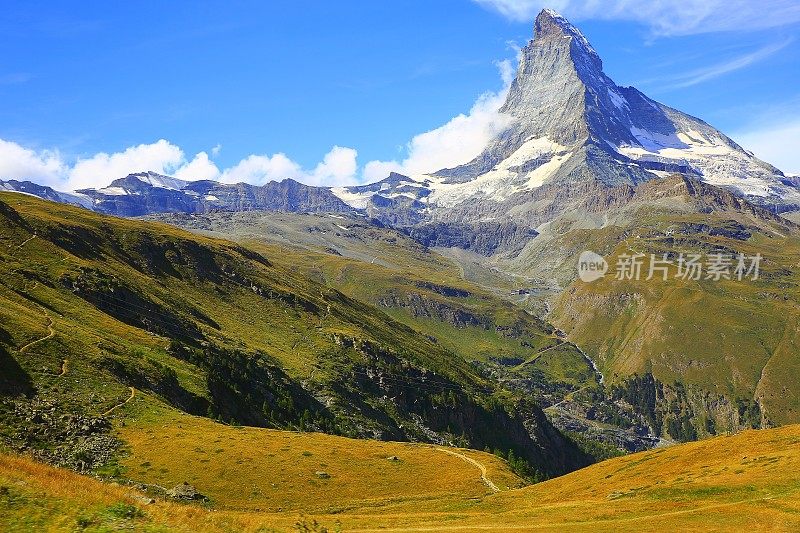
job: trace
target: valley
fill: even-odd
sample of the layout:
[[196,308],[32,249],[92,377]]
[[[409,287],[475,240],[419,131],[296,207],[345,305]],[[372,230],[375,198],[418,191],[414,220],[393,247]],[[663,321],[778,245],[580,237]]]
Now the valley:
[[[586,36],[557,12],[544,8],[535,19],[533,39],[519,49],[516,72],[503,61],[503,91],[485,94],[456,125],[494,104],[483,145],[461,163],[419,172],[406,161],[376,162],[380,178],[354,180],[356,150],[337,146],[310,172],[281,154],[253,155],[225,171],[212,162],[222,145],[189,160],[179,148],[171,154],[176,164],[150,167],[147,158],[126,164],[144,145],[86,162],[76,155],[74,190],[61,191],[51,174],[0,176],[0,528],[5,531],[544,531],[800,530],[800,183],[705,122],[613,81]],[[47,172],[65,173],[58,151],[44,152]],[[84,178],[98,161],[127,170]],[[37,159],[36,153],[0,139],[0,149]],[[429,143],[433,129],[408,144]]]

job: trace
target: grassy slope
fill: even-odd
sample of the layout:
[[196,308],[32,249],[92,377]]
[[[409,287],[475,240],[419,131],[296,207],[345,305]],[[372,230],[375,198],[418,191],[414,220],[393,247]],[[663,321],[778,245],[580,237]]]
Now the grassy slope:
[[[485,362],[507,359],[529,360],[538,353],[560,342],[549,325],[522,311],[509,302],[500,299],[480,287],[460,279],[450,264],[444,270],[433,270],[430,264],[421,263],[399,270],[328,254],[298,252],[292,255],[292,263],[306,272],[319,271],[325,282],[351,297],[382,308],[389,316],[434,338],[443,346],[467,360]],[[414,313],[413,308],[382,305],[381,301],[387,299],[388,294],[401,301],[418,296],[426,302],[425,306],[437,305],[462,312],[485,323],[481,325],[466,325],[454,324],[438,316],[427,316]],[[580,376],[548,372],[547,368],[542,369],[551,381],[563,381],[579,387],[593,378],[587,370],[585,361],[575,349],[563,351],[564,364]],[[444,295],[424,286],[425,282],[468,292],[468,296]],[[267,253],[274,248],[267,244],[250,241],[245,243],[251,248]],[[395,256],[402,256],[407,249],[397,248]],[[513,336],[505,332],[515,328],[521,333]]]
[[[400,502],[434,508],[452,500],[482,497],[492,491],[481,479],[479,470],[459,457],[443,452],[444,448],[431,445],[351,439],[329,435],[221,425],[204,418],[177,413],[145,396],[124,409],[125,424],[118,430],[127,444],[126,456],[122,462],[126,477],[134,481],[169,488],[185,481],[193,485],[215,505],[229,509],[273,512],[278,510],[328,514],[361,509],[376,509]],[[459,450],[486,465],[488,478],[501,490],[521,486],[522,481],[510,471],[506,463],[493,455],[482,452]],[[322,480],[316,472],[323,472],[331,476]]]
[[[460,268],[453,262],[425,248],[396,230],[369,225],[362,220],[332,215],[308,215],[284,213],[220,213],[211,215],[168,215],[156,217],[189,229],[235,240],[248,247],[270,257],[287,268],[295,269],[358,300],[378,307],[395,319],[437,340],[440,345],[469,361],[528,360],[559,341],[550,325],[530,315],[497,294],[498,289],[483,287],[465,280]],[[541,371],[548,381],[577,389],[594,380],[593,373],[577,350],[565,349],[560,352],[559,365],[530,364],[525,370]]]
[[[590,285],[577,280],[565,290],[556,304],[552,319],[570,334],[569,338],[595,357],[611,384],[635,373],[651,372],[664,383],[684,382],[716,394],[759,401],[768,421],[777,424],[800,422],[800,394],[792,377],[800,368],[798,337],[800,288],[797,266],[800,262],[800,240],[795,232],[779,228],[775,232],[762,222],[759,229],[751,219],[738,218],[754,232],[748,240],[698,234],[675,238],[666,235],[668,228],[681,224],[705,224],[713,227],[728,224],[731,216],[658,214],[652,212],[640,214],[635,230],[620,227],[615,235],[607,229],[597,235],[600,240],[588,241],[587,248],[604,252],[612,269],[611,275]],[[720,249],[748,255],[761,253],[764,258],[761,279],[755,282],[662,280],[620,281],[613,279],[613,269],[619,254],[679,252],[695,253]]]
[[[131,386],[152,393],[186,411],[256,426],[326,430],[352,436],[459,443],[523,454],[547,475],[554,475],[588,459],[549,425],[537,407],[528,404],[521,411],[516,401],[454,353],[375,309],[311,280],[296,270],[227,241],[199,236],[171,226],[113,218],[16,194],[0,194],[4,220],[0,237],[0,362],[20,375],[12,384],[19,390],[0,390],[0,395],[21,393],[56,404],[56,412],[99,416],[129,396]],[[24,418],[13,404],[0,401],[6,427],[0,427],[0,436],[20,447],[50,449],[59,436],[37,439],[22,430]],[[528,432],[538,430],[535,442]]]
[[[58,345],[76,343],[90,355],[119,348],[141,347],[154,357],[164,357],[167,341],[124,321],[135,321],[140,315],[165,328],[169,311],[181,317],[213,340],[232,346],[245,344],[250,350],[264,350],[277,359],[291,376],[307,378],[320,363],[319,355],[336,344],[329,336],[336,334],[389,342],[406,347],[427,359],[431,369],[477,379],[467,365],[371,309],[357,304],[273,262],[266,266],[248,259],[246,254],[225,241],[194,236],[167,225],[155,225],[99,216],[79,209],[43,202],[18,195],[2,194],[0,200],[7,201],[33,223],[52,228],[67,228],[71,232],[84,232],[98,240],[85,245],[101,247],[79,257],[43,238],[32,238],[20,250],[15,247],[30,238],[37,230],[2,232],[0,246],[12,250],[0,263],[6,276],[0,290],[8,305],[2,309],[8,344],[19,347],[47,335],[48,317],[52,317],[58,334],[29,350],[32,358],[59,352]],[[230,269],[243,265],[256,282],[273,291],[285,291],[289,298],[266,298],[254,293],[238,272],[220,281],[192,278],[191,271],[196,265],[186,264],[186,271],[165,274],[148,265],[149,257],[130,257],[137,252],[150,250],[150,238],[155,238],[158,246],[176,243],[192,245],[196,242],[211,254],[218,253],[227,260]],[[58,286],[45,283],[73,274],[83,268],[96,268],[124,282],[148,300],[162,306],[164,314],[147,317],[140,301],[122,302],[116,311],[122,320],[116,320],[79,296]],[[118,236],[122,242],[142,239],[131,249],[116,249]],[[57,373],[61,360],[50,356],[49,374]],[[322,310],[306,311],[301,307],[308,302]],[[192,376],[178,361],[170,360],[170,364]],[[115,302],[114,295],[108,293],[100,303]],[[187,385],[202,388],[200,381],[189,379]],[[322,379],[327,369],[323,368],[316,376]],[[296,297],[302,306],[291,305]]]
[[[732,531],[751,530],[794,531],[800,526],[800,425],[770,430],[753,431],[613,459],[535,486],[490,495],[473,481],[459,487],[435,480],[428,498],[413,497],[381,502],[378,508],[365,503],[361,495],[350,508],[346,503],[335,514],[311,513],[322,525],[347,531],[495,531],[528,530],[563,531]],[[347,501],[348,485],[357,486],[361,480],[335,476],[315,486],[307,471],[320,459],[317,455],[295,457],[300,448],[324,455],[327,467],[332,472],[355,467],[352,459],[363,453],[367,462],[397,449],[408,458],[423,459],[422,468],[441,468],[428,464],[430,451],[384,443],[359,442],[346,454],[344,442],[335,454],[327,443],[312,435],[298,436],[263,431],[266,445],[287,448],[285,461],[300,472],[296,482],[310,485],[311,495],[297,492],[280,496],[296,498],[284,512],[254,511],[254,494],[221,490],[212,512],[193,505],[178,505],[160,501],[146,506],[136,491],[33,463],[26,459],[0,454],[0,527],[7,529],[73,531],[79,519],[91,531],[134,526],[139,530],[210,531],[290,530],[301,514],[296,508],[324,507],[312,497],[327,492],[337,501]],[[249,439],[248,430],[230,428],[218,434],[221,444],[197,444],[202,447],[240,445]],[[418,465],[402,465],[383,484],[402,483]],[[247,459],[259,461],[265,456],[260,450],[245,454]],[[126,519],[125,515],[138,513],[119,503],[135,506],[143,516]],[[184,420],[187,437],[196,429],[191,420]],[[257,482],[269,487],[270,470]],[[492,459],[482,454],[471,454],[480,461]],[[457,474],[453,481],[469,481]],[[427,472],[422,479],[432,479]],[[490,469],[489,477],[498,473]]]

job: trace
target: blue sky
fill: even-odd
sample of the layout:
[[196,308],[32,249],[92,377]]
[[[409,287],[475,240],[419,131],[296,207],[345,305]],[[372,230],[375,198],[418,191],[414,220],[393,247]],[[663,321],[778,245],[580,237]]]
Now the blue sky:
[[515,49],[532,37],[532,20],[543,5],[558,10],[582,29],[604,60],[605,70],[619,85],[634,85],[655,99],[706,120],[784,171],[800,173],[800,54],[800,2],[685,1],[677,2],[614,0],[607,2],[556,0],[547,4],[530,0],[345,1],[276,0],[269,2],[90,2],[6,3],[0,20],[0,178],[32,179],[63,189],[104,184],[131,171],[152,169],[188,177],[260,182],[289,176],[318,184],[350,183],[380,178],[387,170],[428,171],[472,157],[491,133],[490,116],[502,98],[504,79],[515,66]]

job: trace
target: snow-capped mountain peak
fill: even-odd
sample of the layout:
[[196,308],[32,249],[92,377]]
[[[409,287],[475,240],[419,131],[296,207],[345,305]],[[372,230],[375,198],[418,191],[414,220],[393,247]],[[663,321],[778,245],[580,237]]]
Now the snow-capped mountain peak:
[[406,176],[395,172],[379,182],[360,186],[328,188],[306,186],[290,179],[261,186],[183,180],[153,172],[140,172],[112,181],[108,187],[63,193],[27,182],[0,182],[1,188],[78,204],[102,212],[131,216],[160,212],[192,213],[220,209],[236,210],[267,209],[298,211],[364,212],[389,224],[405,227],[429,223],[463,224],[511,222],[521,227],[535,228],[550,221],[577,196],[616,187],[631,189],[646,181],[676,173],[725,188],[775,212],[800,211],[800,178],[785,176],[780,170],[762,161],[705,122],[653,100],[633,87],[620,87],[604,73],[600,57],[579,29],[553,10],[543,10],[534,21],[534,37],[522,50],[517,72],[500,111],[507,127],[495,136],[475,159],[465,164],[424,175]]
[[543,9],[537,17],[534,24],[534,33],[535,39],[556,38],[568,38],[572,39],[577,50],[591,59],[597,68],[602,69],[602,62],[599,56],[583,33],[560,14],[551,9]]
[[[448,217],[440,210],[457,208],[458,217],[496,218],[512,205],[517,212],[526,194],[544,185],[572,187],[576,184],[594,182],[605,186],[632,185],[674,173],[681,173],[729,189],[775,211],[800,209],[800,188],[776,168],[756,158],[722,133],[701,120],[671,108],[648,97],[633,87],[620,87],[603,72],[601,59],[584,35],[566,19],[552,10],[542,10],[534,24],[534,37],[522,50],[517,72],[500,112],[510,117],[510,126],[490,141],[484,151],[472,161],[451,169],[444,169],[424,177],[428,182],[414,190],[406,188],[405,195],[435,217]],[[390,182],[388,189],[342,188],[332,191],[343,200],[360,208],[369,205],[369,197],[379,197],[379,205],[397,197],[398,192]]]

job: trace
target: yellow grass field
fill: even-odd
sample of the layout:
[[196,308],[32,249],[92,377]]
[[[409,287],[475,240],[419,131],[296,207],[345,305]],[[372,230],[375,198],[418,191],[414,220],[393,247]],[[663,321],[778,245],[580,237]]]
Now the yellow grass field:
[[[800,530],[800,426],[748,432],[613,459],[538,485],[512,489],[519,482],[500,460],[481,452],[449,449],[460,457],[427,445],[354,440],[324,435],[225,426],[200,418],[174,414],[125,425],[121,430],[130,447],[126,475],[137,481],[168,486],[188,481],[211,499],[208,504],[182,504],[160,500],[148,504],[142,492],[38,464],[18,456],[0,455],[0,531],[106,531],[124,529],[143,531],[289,531],[304,527],[346,531],[792,531]],[[502,490],[495,492],[482,480],[479,465],[486,467],[486,478]],[[129,408],[148,400],[137,397]],[[323,471],[331,476],[322,480],[316,473]]]
[[302,511],[307,513],[328,514],[354,510],[375,509],[400,504],[435,509],[453,502],[479,499],[494,491],[481,477],[481,469],[471,459],[486,469],[486,478],[500,490],[522,486],[521,480],[512,473],[505,462],[488,453],[418,444],[351,439],[315,433],[305,433],[223,425],[201,417],[190,416],[148,405],[149,418],[128,421],[120,430],[122,438],[129,444],[128,455],[123,464],[127,478],[168,489],[187,481],[208,498],[215,507],[253,511]]

